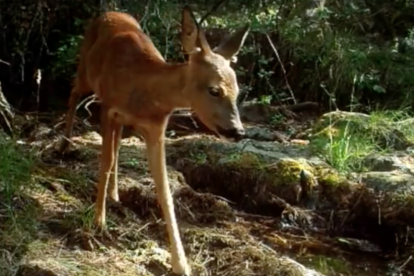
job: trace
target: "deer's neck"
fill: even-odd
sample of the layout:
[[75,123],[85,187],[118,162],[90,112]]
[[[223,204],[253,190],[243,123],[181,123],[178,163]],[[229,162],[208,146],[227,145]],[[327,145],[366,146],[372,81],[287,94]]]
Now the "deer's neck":
[[147,97],[152,101],[155,106],[164,111],[169,113],[176,108],[190,108],[190,100],[188,96],[184,94],[184,90],[187,78],[188,65],[187,63],[175,64],[169,64],[165,63],[163,64],[159,64],[155,70],[149,74],[149,77],[145,81],[147,84],[146,90],[148,91]]

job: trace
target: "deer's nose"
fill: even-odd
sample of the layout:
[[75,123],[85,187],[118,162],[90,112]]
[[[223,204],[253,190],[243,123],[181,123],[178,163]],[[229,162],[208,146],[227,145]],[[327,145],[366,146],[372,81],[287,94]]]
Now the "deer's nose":
[[237,141],[239,141],[245,137],[246,133],[244,129],[242,128],[235,128],[233,131],[234,135],[233,133],[233,138]]
[[246,134],[244,128],[236,128],[226,129],[219,127],[218,126],[218,131],[219,133],[227,138],[234,139],[236,142],[239,141],[244,138]]

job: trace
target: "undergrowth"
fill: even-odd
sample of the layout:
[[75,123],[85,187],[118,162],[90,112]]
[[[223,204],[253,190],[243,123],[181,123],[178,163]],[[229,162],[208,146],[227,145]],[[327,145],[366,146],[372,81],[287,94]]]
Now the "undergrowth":
[[[269,99],[268,103],[289,104],[303,100],[311,100],[320,102],[327,106],[333,98],[342,109],[349,105],[349,91],[355,88],[355,95],[362,104],[356,108],[366,112],[367,101],[395,107],[403,103],[412,101],[414,83],[412,76],[413,71],[414,33],[410,25],[412,21],[408,20],[412,13],[412,5],[400,0],[385,7],[381,1],[366,2],[356,1],[347,2],[311,1],[288,2],[279,0],[244,3],[239,1],[229,0],[203,22],[203,26],[211,32],[209,38],[214,44],[230,30],[235,30],[247,22],[251,22],[251,31],[239,55],[239,61],[234,66],[240,81],[241,98]],[[180,13],[183,3],[172,1],[159,0],[146,2],[138,1],[122,1],[112,0],[101,7],[84,1],[69,18],[62,18],[70,21],[69,30],[63,31],[53,25],[47,17],[36,23],[41,24],[39,29],[44,30],[43,26],[50,24],[48,31],[32,38],[42,48],[46,41],[50,45],[51,62],[43,65],[44,74],[69,81],[73,78],[76,67],[80,43],[84,34],[84,27],[92,16],[100,10],[115,10],[127,12],[137,17],[143,29],[150,37],[167,61],[183,61],[184,57],[179,40],[179,27]],[[16,41],[26,41],[26,27],[21,29],[18,14],[20,5],[16,4],[16,15],[13,20],[13,28],[18,30],[9,36],[11,41],[6,41],[12,45]],[[198,20],[211,8],[212,3],[203,1],[194,1],[191,5]],[[383,24],[383,17],[393,22],[400,21],[398,27],[390,25],[401,33],[395,33],[393,39],[386,34],[388,28],[377,28]],[[9,51],[25,53],[29,45],[20,42],[18,48]],[[29,8],[30,16],[37,17],[36,8]],[[51,33],[59,33],[59,39],[52,38]],[[269,36],[276,48],[272,47],[265,35]],[[11,9],[6,11],[11,14],[15,11]],[[35,53],[40,51],[31,49]]]
[[41,208],[33,204],[33,200],[30,196],[31,190],[33,188],[32,173],[36,160],[34,156],[29,150],[0,134],[0,270],[2,276],[16,275],[19,265],[20,258],[26,250],[26,245],[31,242],[38,228],[37,213]]
[[408,143],[414,139],[414,132],[412,127],[413,121],[407,111],[403,110],[381,110],[379,109],[368,114],[358,113],[345,113],[342,118],[338,119],[339,115],[334,112],[328,114],[328,118],[324,118],[323,129],[314,135],[311,146],[322,158],[341,173],[346,174],[353,172],[359,172],[371,169],[363,166],[364,162],[364,158],[372,154],[390,153],[398,149],[398,143]]

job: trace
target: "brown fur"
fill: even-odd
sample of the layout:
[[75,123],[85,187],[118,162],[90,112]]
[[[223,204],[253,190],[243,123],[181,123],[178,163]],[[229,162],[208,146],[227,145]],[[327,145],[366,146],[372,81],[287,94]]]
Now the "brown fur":
[[[172,265],[174,273],[188,275],[190,271],[181,242],[166,171],[164,141],[164,133],[170,113],[176,108],[191,107],[205,124],[214,131],[223,136],[219,129],[243,131],[235,101],[239,92],[235,73],[230,66],[230,61],[239,51],[249,30],[247,26],[241,29],[215,49],[211,49],[195,20],[190,9],[186,7],[183,11],[181,40],[185,50],[189,53],[189,62],[181,64],[170,64],[166,62],[151,40],[142,30],[137,21],[128,14],[116,12],[107,12],[91,22],[86,31],[80,54],[77,76],[71,93],[66,120],[65,138],[60,145],[60,152],[65,151],[69,144],[68,140],[72,135],[73,120],[76,112],[76,105],[82,96],[93,91],[99,98],[101,102],[102,149],[97,198],[95,206],[95,224],[101,228],[105,226],[106,214],[105,202],[108,193],[110,200],[119,201],[117,180],[118,164],[118,153],[123,125],[132,126],[141,133],[146,142],[149,166],[155,182],[159,202],[162,208],[172,249]],[[209,87],[217,87],[220,95],[212,96]]]

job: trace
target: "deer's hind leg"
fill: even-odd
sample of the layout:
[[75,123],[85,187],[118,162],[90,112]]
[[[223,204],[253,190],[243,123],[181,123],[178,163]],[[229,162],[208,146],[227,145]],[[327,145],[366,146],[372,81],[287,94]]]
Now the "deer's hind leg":
[[[121,141],[123,126],[119,124],[117,124],[113,131],[114,131],[113,135],[114,143],[114,163],[111,170],[108,188],[108,193],[109,199],[115,202],[119,202],[118,183],[118,167],[119,149]],[[102,105],[101,110],[101,133],[102,139],[105,135],[105,126],[108,122],[108,109]]]
[[[114,189],[114,182],[111,182],[111,175],[114,167],[116,156],[118,155],[119,141],[117,143],[117,137],[120,137],[120,132],[122,132],[122,126],[116,122],[113,118],[108,117],[108,109],[103,103],[101,106],[101,123],[102,145],[99,176],[99,180],[97,188],[98,191],[95,206],[95,224],[101,229],[106,225],[106,202],[108,186],[112,186]],[[117,177],[113,180],[117,181]]]
[[74,86],[71,92],[68,105],[68,110],[66,114],[66,119],[65,117],[66,122],[64,135],[59,146],[58,151],[62,153],[68,149],[69,143],[70,138],[71,139],[72,135],[74,119],[76,112],[76,107],[82,96],[92,92],[92,90],[87,82],[86,75],[86,69],[82,59],[78,66],[77,75],[74,81]]

